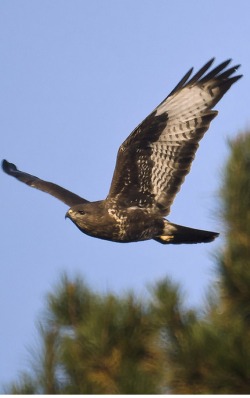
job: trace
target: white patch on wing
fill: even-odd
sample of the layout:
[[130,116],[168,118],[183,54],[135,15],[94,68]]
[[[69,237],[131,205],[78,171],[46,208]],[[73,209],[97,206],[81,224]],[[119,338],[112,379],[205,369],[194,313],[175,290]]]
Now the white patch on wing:
[[166,112],[168,115],[168,119],[171,124],[178,124],[187,120],[192,120],[192,116],[197,116],[212,106],[213,98],[220,92],[218,87],[210,89],[208,84],[201,86],[196,86],[186,87],[174,94],[167,98],[156,110],[156,117]]
[[130,211],[141,209],[137,206],[130,206],[132,207],[128,207],[127,210]]
[[167,126],[160,137],[158,141],[151,144],[151,159],[153,162],[153,166],[151,176],[152,189],[155,196],[156,201],[163,206],[165,202],[166,212],[174,197],[179,190],[182,183],[186,175],[189,171],[197,149],[199,145],[199,142],[207,130],[212,119],[217,115],[217,111],[208,111],[208,113],[191,121],[174,126]]
[[[151,144],[152,153],[151,158],[154,163],[151,176],[153,191],[156,200],[165,202],[166,198],[164,191],[173,178],[178,178],[173,174],[179,169],[179,185],[183,181],[184,175],[188,172],[189,168],[186,162],[182,162],[182,158],[178,157],[180,153],[180,149],[188,140],[190,143],[190,164],[194,156],[192,156],[198,146],[198,142],[202,137],[209,126],[210,121],[218,112],[209,110],[213,104],[214,96],[220,92],[218,87],[211,89],[211,80],[210,83],[197,86],[186,87],[167,98],[156,110],[156,117],[166,112],[168,116],[168,121],[158,140]],[[207,121],[205,121],[205,114],[212,117]]]

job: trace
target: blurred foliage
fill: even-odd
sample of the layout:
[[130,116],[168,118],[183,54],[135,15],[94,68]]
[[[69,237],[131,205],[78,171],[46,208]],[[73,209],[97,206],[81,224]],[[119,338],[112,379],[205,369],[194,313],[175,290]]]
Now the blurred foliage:
[[178,394],[250,394],[250,133],[238,136],[230,145],[230,155],[225,166],[224,179],[221,191],[221,213],[226,230],[225,244],[218,258],[218,272],[220,276],[220,284],[212,288],[211,298],[201,317],[201,313],[184,307],[180,287],[166,278],[151,287],[149,300],[141,300],[133,294],[121,296],[97,294],[90,290],[80,278],[69,280],[65,275],[58,286],[48,295],[46,312],[40,324],[41,347],[38,355],[34,355],[32,369],[29,374],[24,374],[7,391],[13,394],[155,394],[165,393]]
[[38,359],[39,366],[33,367],[37,369],[33,376],[33,385],[29,376],[23,377],[23,383],[15,383],[11,389],[11,393],[29,391],[29,386],[33,386],[33,391],[49,394],[107,394],[156,393],[160,384],[160,376],[162,372],[158,364],[162,361],[162,352],[157,343],[158,331],[151,322],[147,308],[131,294],[118,298],[111,294],[105,295],[94,294],[79,277],[72,282],[65,276],[52,294],[48,296],[48,305],[40,331],[43,344]]
[[246,133],[238,135],[237,139],[230,143],[231,153],[225,168],[224,179],[224,183],[221,191],[221,195],[223,203],[222,209],[224,210],[223,215],[225,223],[227,227],[226,240],[227,244],[220,260],[220,270],[222,281],[222,287],[224,298],[224,305],[228,305],[230,315],[232,311],[237,314],[240,312],[243,317],[250,317],[250,217],[250,134]]

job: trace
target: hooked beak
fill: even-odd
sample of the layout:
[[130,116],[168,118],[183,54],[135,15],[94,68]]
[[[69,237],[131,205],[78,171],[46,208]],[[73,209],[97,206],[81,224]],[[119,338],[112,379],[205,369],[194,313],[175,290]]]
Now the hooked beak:
[[65,215],[65,219],[70,218],[72,217],[70,217],[71,209],[69,209],[67,213]]

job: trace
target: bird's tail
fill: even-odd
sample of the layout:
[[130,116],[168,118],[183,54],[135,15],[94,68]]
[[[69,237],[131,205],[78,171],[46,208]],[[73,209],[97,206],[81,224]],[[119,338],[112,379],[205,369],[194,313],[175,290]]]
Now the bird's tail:
[[208,231],[200,230],[171,223],[164,219],[164,227],[163,234],[154,238],[157,242],[164,244],[184,244],[182,243],[188,244],[205,243],[213,241],[219,234],[219,233]]

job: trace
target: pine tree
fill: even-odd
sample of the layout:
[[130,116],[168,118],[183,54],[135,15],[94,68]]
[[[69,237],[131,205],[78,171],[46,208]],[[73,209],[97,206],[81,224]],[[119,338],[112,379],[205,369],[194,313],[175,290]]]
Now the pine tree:
[[192,311],[184,311],[181,298],[176,287],[167,280],[160,283],[155,290],[154,312],[165,339],[164,345],[167,370],[164,381],[172,393],[237,394],[245,394],[250,393],[250,133],[241,135],[230,143],[231,153],[225,168],[224,179],[221,195],[222,200],[221,209],[226,230],[226,240],[225,247],[219,259],[219,272],[221,279],[219,292],[214,295],[219,298],[209,305],[206,315],[202,318]]
[[74,281],[69,281],[65,276],[59,287],[56,288],[54,293],[48,296],[48,306],[45,319],[40,329],[40,333],[42,342],[41,355],[36,358],[35,365],[36,372],[32,377],[25,375],[20,383],[15,383],[11,389],[11,393],[20,393],[28,391],[46,394],[121,394],[140,393],[149,394],[159,392],[161,369],[161,352],[156,343],[157,331],[151,321],[146,307],[131,294],[118,298],[111,294],[105,295],[95,294],[78,278]]
[[222,280],[223,298],[223,304],[228,308],[229,312],[241,313],[242,317],[250,316],[250,133],[239,135],[236,140],[230,143],[231,151],[231,155],[225,168],[225,174],[224,183],[221,192],[223,203],[223,217],[227,226],[226,237],[226,248],[221,258],[220,265],[220,272]]

